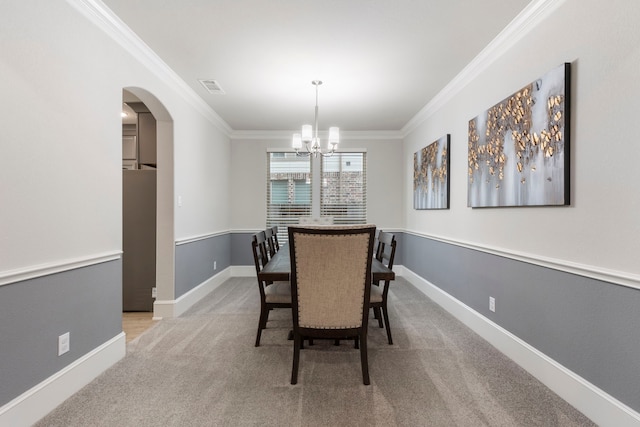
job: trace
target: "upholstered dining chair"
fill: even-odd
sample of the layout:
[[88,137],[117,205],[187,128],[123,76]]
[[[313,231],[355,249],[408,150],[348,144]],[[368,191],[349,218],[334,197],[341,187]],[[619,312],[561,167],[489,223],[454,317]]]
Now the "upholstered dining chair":
[[257,279],[259,287],[261,307],[257,335],[255,343],[257,348],[260,344],[262,330],[266,328],[268,319],[269,311],[274,308],[291,308],[291,290],[289,282],[266,282],[259,279],[258,274],[264,267],[268,261],[265,232],[262,231],[253,235],[252,240],[252,247]]
[[[381,288],[379,281],[372,284],[376,285],[371,287],[370,303],[370,307],[374,310],[375,318],[378,319],[379,327],[383,329],[383,317],[384,319],[384,327],[386,327],[387,336],[389,345],[393,344],[389,322],[388,309],[388,294],[390,281],[386,280]],[[395,252],[397,243],[395,239],[395,235],[391,233],[380,231],[378,235],[378,245],[375,257],[391,270],[393,267]]]
[[368,368],[367,345],[368,309],[372,276],[371,271],[375,226],[366,225],[362,226],[297,227],[290,226],[288,230],[291,267],[290,279],[292,296],[294,349],[291,384],[297,383],[301,347],[303,339],[340,339],[355,338],[359,344],[363,383],[367,386],[370,382]]

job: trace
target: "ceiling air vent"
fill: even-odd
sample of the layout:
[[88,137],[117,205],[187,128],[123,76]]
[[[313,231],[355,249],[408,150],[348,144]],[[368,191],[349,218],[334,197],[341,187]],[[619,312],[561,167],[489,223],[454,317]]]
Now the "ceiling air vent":
[[225,92],[224,91],[216,80],[208,79],[200,79],[199,82],[206,88],[209,93],[214,94],[225,94]]

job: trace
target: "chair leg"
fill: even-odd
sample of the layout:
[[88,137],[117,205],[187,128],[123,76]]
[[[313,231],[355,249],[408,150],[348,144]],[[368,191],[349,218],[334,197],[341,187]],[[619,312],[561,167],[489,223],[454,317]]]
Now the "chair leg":
[[382,310],[383,315],[384,317],[384,321],[386,328],[387,336],[388,340],[388,344],[391,345],[393,344],[390,327],[388,314],[388,310],[386,305],[383,305]]
[[364,385],[369,385],[370,381],[368,367],[367,347],[367,343],[366,332],[362,332],[360,336],[360,345],[361,365],[362,369],[363,381]]
[[255,344],[255,348],[256,347],[260,346],[261,333],[262,329],[259,324],[259,326],[258,327],[256,340]]
[[297,378],[298,374],[299,362],[301,342],[302,337],[298,334],[294,334],[294,347],[293,364],[292,369],[291,384],[293,385],[297,384]]
[[262,330],[266,328],[266,324],[268,319],[269,310],[265,307],[261,307],[261,311],[259,319],[259,323],[257,335],[255,345],[257,348],[260,344],[261,334]]
[[378,323],[380,328],[383,328],[383,321],[380,307],[375,307],[373,308],[374,312],[374,316],[377,320],[378,318]]

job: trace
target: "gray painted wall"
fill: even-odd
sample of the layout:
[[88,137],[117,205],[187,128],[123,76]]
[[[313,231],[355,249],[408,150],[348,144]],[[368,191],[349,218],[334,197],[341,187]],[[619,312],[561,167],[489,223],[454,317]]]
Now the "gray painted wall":
[[[117,260],[11,284],[0,286],[0,407],[122,332],[122,290],[121,283],[122,267],[121,260]],[[70,351],[58,357],[58,336],[70,331]]]
[[252,231],[247,233],[234,233],[231,237],[231,259],[232,265],[239,266],[245,266],[249,265],[253,267],[254,263],[251,247],[251,239],[254,233]]
[[[402,244],[403,252],[402,265],[496,323],[569,369],[637,411],[640,406],[640,290],[634,289],[518,261],[405,233]],[[496,313],[489,311],[489,296],[496,298]]]
[[[399,243],[396,255],[396,265],[402,265],[496,323],[566,367],[634,409],[640,410],[640,320],[640,291],[409,234],[395,233]],[[0,287],[0,407],[121,332],[122,293],[121,284],[122,265],[118,260]],[[180,296],[231,265],[252,265],[250,246],[251,233],[232,233],[176,246],[176,297]],[[66,332],[71,332],[71,352],[57,357],[57,337]],[[496,313],[488,311],[488,296],[496,297]],[[217,270],[213,271],[213,260],[217,260]]]
[[[183,244],[177,245],[175,255],[175,272],[176,276],[175,281],[175,298],[178,298],[196,287],[213,276],[231,265],[231,234],[223,234],[225,235],[216,236]],[[216,268],[214,271],[214,261],[216,261]]]

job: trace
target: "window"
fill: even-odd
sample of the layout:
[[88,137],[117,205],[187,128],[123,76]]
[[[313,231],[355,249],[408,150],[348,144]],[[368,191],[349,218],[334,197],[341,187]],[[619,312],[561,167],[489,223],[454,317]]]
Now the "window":
[[310,179],[306,180],[299,179],[294,181],[294,188],[293,203],[296,204],[311,205],[312,200],[311,197],[311,183]]
[[271,183],[271,196],[272,204],[284,204],[288,203],[288,181],[284,180],[272,180]]
[[302,216],[332,216],[335,224],[359,224],[366,223],[366,152],[336,153],[330,157],[297,157],[295,153],[283,152],[270,152],[266,154],[268,159],[267,176],[267,227],[278,226],[278,240],[283,243],[288,241],[287,227],[292,224],[298,224],[298,218]]
[[320,212],[321,216],[333,216],[335,224],[361,224],[366,222],[366,153],[337,153],[330,157],[322,158],[321,177],[322,182],[321,191]]
[[291,224],[297,224],[299,216],[310,216],[312,204],[311,179],[311,158],[297,157],[295,153],[274,153],[267,153],[268,158],[267,177],[267,227],[278,226],[278,238],[280,242],[288,241],[287,232],[287,226]]

